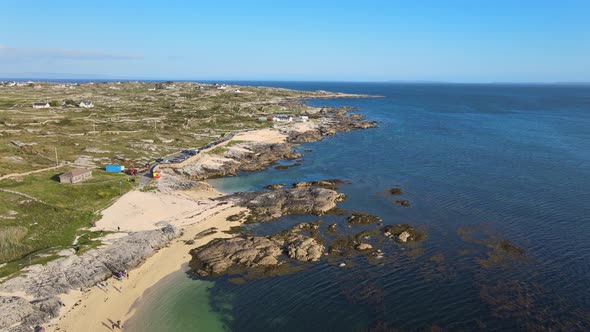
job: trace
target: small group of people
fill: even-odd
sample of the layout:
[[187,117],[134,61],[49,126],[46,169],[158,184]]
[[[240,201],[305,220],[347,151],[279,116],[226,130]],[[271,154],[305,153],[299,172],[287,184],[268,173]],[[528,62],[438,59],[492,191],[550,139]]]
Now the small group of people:
[[121,329],[121,320],[117,320],[117,322],[112,322],[111,330],[112,329],[113,331],[115,327],[119,329]]
[[122,271],[118,271],[116,274],[117,279],[120,281],[124,280],[123,279],[123,277],[128,278],[129,278],[129,275],[127,270],[126,269]]

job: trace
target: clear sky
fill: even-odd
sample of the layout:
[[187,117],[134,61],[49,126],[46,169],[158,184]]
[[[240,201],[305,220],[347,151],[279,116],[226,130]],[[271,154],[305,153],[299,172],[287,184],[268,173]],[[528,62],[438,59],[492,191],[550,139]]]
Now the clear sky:
[[512,81],[519,82],[590,81],[590,0],[503,0],[327,1],[315,0],[231,1],[121,1],[0,0],[0,75],[34,75],[54,73],[71,77],[97,75],[126,78],[191,79],[376,81],[413,80],[472,82]]

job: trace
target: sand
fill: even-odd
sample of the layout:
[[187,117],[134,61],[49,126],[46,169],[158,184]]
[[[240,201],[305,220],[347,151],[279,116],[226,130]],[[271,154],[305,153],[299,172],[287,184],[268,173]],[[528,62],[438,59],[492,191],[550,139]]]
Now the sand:
[[[97,287],[81,292],[72,292],[61,297],[65,305],[59,317],[53,319],[47,326],[47,331],[111,331],[112,323],[120,319],[123,323],[133,315],[136,306],[141,304],[143,293],[165,277],[178,270],[190,260],[189,250],[207,243],[214,238],[231,237],[222,231],[241,224],[237,222],[227,222],[226,217],[246,210],[229,204],[219,205],[208,198],[223,195],[211,189],[183,192],[176,192],[172,194],[158,193],[146,193],[135,191],[126,194],[117,202],[103,212],[104,218],[97,223],[97,228],[112,228],[121,227],[121,231],[128,231],[158,228],[159,222],[166,221],[184,228],[184,234],[171,242],[169,246],[158,251],[139,267],[129,272],[129,278],[119,281],[113,278],[108,280],[109,286],[108,291]],[[184,241],[193,239],[195,235],[212,227],[216,227],[219,231],[214,234],[197,239],[193,245],[186,245]]]
[[215,189],[200,189],[196,191],[177,191],[170,194],[151,192],[132,191],[126,194],[109,207],[102,211],[102,217],[92,229],[97,230],[110,230],[115,231],[119,230],[123,232],[158,229],[169,223],[180,228],[188,224],[192,224],[227,208],[228,205],[209,199],[223,194],[211,192]]
[[[227,222],[226,217],[247,210],[232,204],[211,200],[224,194],[207,185],[202,185],[189,191],[156,192],[133,191],[126,194],[109,207],[102,211],[102,217],[93,229],[119,231],[105,239],[107,243],[109,239],[124,236],[126,232],[156,229],[170,223],[184,230],[184,234],[171,242],[169,246],[160,250],[150,257],[139,267],[129,272],[129,278],[119,281],[113,278],[108,280],[109,290],[96,287],[83,291],[72,292],[61,297],[64,304],[60,316],[53,319],[47,326],[47,331],[111,331],[112,323],[121,320],[124,328],[125,321],[132,316],[137,306],[141,304],[144,292],[167,276],[177,271],[190,260],[189,250],[207,243],[213,239],[232,236],[221,231],[240,225],[240,222]],[[272,143],[281,143],[286,141],[287,135],[276,127],[237,134],[232,140]],[[278,126],[286,130],[306,131],[316,127],[312,121],[304,123],[292,123]],[[186,245],[184,241],[193,239],[196,234],[215,226],[219,232],[196,240],[194,245]],[[201,153],[200,156],[210,157]]]
[[269,128],[256,130],[237,134],[231,140],[268,143],[284,143],[287,138],[287,134],[283,133],[286,131],[290,131],[305,132],[313,129],[317,127],[317,124],[313,122],[290,122],[292,123],[277,124],[275,128]]

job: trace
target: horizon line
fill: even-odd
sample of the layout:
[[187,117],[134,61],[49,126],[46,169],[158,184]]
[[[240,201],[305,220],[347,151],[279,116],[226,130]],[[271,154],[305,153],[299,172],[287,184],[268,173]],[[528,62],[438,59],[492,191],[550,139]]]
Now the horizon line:
[[[506,84],[521,85],[530,84],[534,85],[565,84],[570,84],[589,85],[590,81],[469,81],[435,80],[358,80],[302,79],[230,79],[226,78],[218,79],[206,78],[202,79],[186,78],[162,78],[105,76],[88,74],[62,74],[65,76],[46,77],[34,75],[28,76],[13,74],[0,74],[0,81],[24,81],[28,80],[40,82],[51,82],[69,80],[80,80],[90,82],[97,81],[106,82],[144,81],[157,82],[164,82],[168,81],[179,82],[212,82],[216,81],[223,82],[296,82],[319,83],[391,83],[418,84]],[[55,74],[46,73],[50,76]]]

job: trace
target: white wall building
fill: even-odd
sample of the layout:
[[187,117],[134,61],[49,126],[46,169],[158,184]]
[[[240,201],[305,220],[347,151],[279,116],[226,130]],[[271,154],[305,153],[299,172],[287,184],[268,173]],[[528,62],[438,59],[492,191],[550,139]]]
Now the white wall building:
[[275,122],[291,122],[293,121],[293,117],[292,115],[278,114],[276,115],[274,115],[272,120]]
[[50,104],[46,102],[38,102],[33,104],[33,108],[50,108]]

